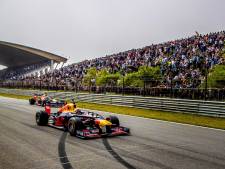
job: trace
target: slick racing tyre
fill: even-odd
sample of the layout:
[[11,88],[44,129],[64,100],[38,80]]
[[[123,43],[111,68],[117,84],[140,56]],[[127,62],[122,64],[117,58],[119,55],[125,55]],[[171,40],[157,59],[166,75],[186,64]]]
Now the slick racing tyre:
[[73,118],[73,117],[69,119],[68,124],[68,130],[71,136],[76,136],[76,131],[78,130],[82,130],[84,128],[84,124],[82,122],[80,118]]
[[119,120],[117,116],[109,116],[109,119],[111,120],[109,120],[113,125],[117,127],[121,125],[120,124]]
[[42,107],[45,107],[46,105],[46,100],[43,100],[41,104]]
[[47,112],[43,111],[40,111],[36,113],[36,123],[39,125],[43,126],[48,124],[48,119],[49,117]]
[[35,104],[35,100],[33,98],[29,99],[29,101],[30,105],[34,105]]

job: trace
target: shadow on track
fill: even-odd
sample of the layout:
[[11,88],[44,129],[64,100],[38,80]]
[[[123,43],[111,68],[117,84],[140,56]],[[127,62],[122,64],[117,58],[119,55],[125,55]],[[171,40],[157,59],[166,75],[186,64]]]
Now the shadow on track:
[[60,159],[61,164],[64,169],[73,169],[72,165],[70,163],[69,158],[68,160],[67,155],[65,149],[65,141],[67,136],[67,132],[63,132],[63,133],[60,138],[58,146],[58,155]]
[[130,169],[136,169],[135,167],[130,164],[122,158],[121,158],[119,154],[114,151],[108,141],[107,138],[103,138],[102,141],[103,139],[103,143],[108,152],[121,164],[127,168]]

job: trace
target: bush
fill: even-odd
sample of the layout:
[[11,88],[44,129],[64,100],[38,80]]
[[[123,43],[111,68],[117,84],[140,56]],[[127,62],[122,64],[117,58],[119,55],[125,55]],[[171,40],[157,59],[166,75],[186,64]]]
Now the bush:
[[225,65],[218,65],[214,67],[210,72],[208,76],[208,87],[213,88],[224,88],[225,86]]
[[107,71],[107,69],[103,69],[99,71],[96,70],[96,68],[90,68],[84,78],[83,84],[87,86],[90,86],[92,82],[90,82],[94,79],[96,83],[94,83],[98,86],[118,86],[116,85],[122,86],[124,80],[124,85],[128,87],[142,87],[145,85],[143,84],[153,87],[157,85],[162,76],[161,77],[160,68],[158,67],[154,67],[142,66],[137,70],[139,71],[135,72],[129,73],[124,76],[122,76],[119,72],[112,74]]
[[126,86],[135,87],[144,87],[144,83],[146,85],[150,85],[148,86],[153,87],[157,85],[158,85],[159,80],[161,80],[162,76],[161,77],[160,69],[159,67],[155,67],[141,66],[138,70],[138,72],[130,73],[126,75],[124,81]]

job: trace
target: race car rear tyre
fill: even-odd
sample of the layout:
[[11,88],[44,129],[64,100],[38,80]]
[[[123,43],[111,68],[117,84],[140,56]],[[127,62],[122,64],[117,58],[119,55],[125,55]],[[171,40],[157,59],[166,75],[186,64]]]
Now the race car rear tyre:
[[70,118],[68,122],[68,130],[71,136],[76,136],[76,131],[78,130],[82,130],[84,128],[84,124],[82,122],[80,118]]
[[38,100],[37,103],[38,105],[42,105],[42,101],[40,100]]
[[34,105],[35,104],[35,100],[33,98],[29,99],[29,101],[30,105]]
[[120,124],[119,120],[117,116],[109,116],[110,121],[113,125],[117,127],[121,125]]
[[36,113],[36,123],[39,125],[43,126],[48,124],[48,119],[49,117],[47,112],[43,111],[40,111]]
[[45,107],[46,105],[46,100],[43,100],[41,104],[42,107]]

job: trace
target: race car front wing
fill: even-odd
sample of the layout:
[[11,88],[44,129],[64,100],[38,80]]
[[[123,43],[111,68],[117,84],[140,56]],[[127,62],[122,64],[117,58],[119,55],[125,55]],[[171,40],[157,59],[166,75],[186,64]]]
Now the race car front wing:
[[85,139],[93,138],[108,137],[124,135],[129,135],[130,131],[129,128],[124,127],[120,126],[118,127],[114,127],[109,130],[111,131],[106,131],[100,132],[99,129],[89,129],[77,130],[76,135],[77,137]]

